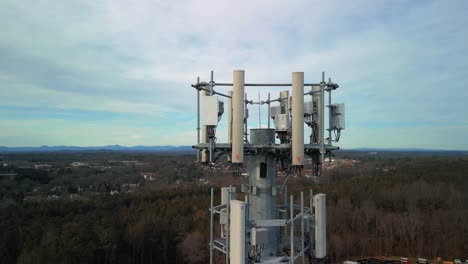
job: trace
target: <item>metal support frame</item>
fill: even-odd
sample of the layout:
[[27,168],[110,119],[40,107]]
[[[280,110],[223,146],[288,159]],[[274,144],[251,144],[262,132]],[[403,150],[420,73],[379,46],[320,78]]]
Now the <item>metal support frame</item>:
[[[227,87],[233,86],[233,83],[224,83],[222,82],[218,83],[214,81],[214,71],[210,71],[210,83],[204,82],[200,82],[198,77],[196,85],[190,85],[194,88],[198,90],[203,90],[207,91],[212,95],[218,95],[223,97],[230,98],[230,96],[219,92],[214,91],[214,86]],[[290,83],[245,83],[244,86],[247,87],[290,87],[293,85]],[[339,85],[331,82],[331,79],[327,84],[322,77],[322,82],[318,83],[305,83],[303,87],[321,86],[323,82],[325,86],[330,90],[338,89]],[[271,102],[281,101],[281,98],[275,99],[270,99],[270,95],[267,101],[256,102],[245,100],[246,103],[251,104],[268,104],[269,107]],[[304,93],[304,95],[308,95],[313,93],[311,90],[310,92]]]
[[[309,257],[313,254],[314,242],[314,232],[309,232],[309,237],[310,243],[305,244],[306,236],[306,225],[309,231],[314,229],[314,212],[313,191],[309,189],[309,206],[305,208],[305,196],[304,192],[300,192],[300,204],[294,204],[294,195],[287,196],[287,185],[283,190],[284,199],[283,204],[277,205],[277,210],[287,210],[289,217],[285,219],[267,219],[251,221],[251,226],[260,227],[283,227],[284,230],[283,237],[289,237],[289,242],[283,245],[289,245],[290,250],[289,263],[295,263],[299,258],[301,264],[305,263],[306,252],[310,252]],[[214,205],[214,192],[212,187],[211,190],[210,217],[210,264],[213,264],[213,251],[217,250],[225,255],[226,264],[230,262],[229,250],[230,246],[230,235],[229,231],[230,221],[230,208],[229,204],[232,199],[232,186],[229,186],[228,199],[227,204]],[[214,239],[214,217],[215,213],[226,218],[227,231],[224,238]],[[248,196],[245,196],[245,203],[249,204]],[[300,223],[300,229],[296,230],[295,225]],[[246,221],[249,217],[246,209]]]
[[[251,227],[282,227],[283,231],[280,235],[286,238],[278,246],[288,246],[287,238],[289,234],[289,257],[284,257],[283,261],[288,259],[290,263],[295,263],[299,258],[301,263],[305,264],[305,255],[308,254],[309,258],[314,255],[315,233],[307,230],[315,230],[315,216],[313,191],[309,189],[309,207],[305,207],[304,191],[300,193],[300,204],[294,205],[294,195],[288,196],[287,185],[278,190],[284,195],[283,205],[276,205],[276,210],[283,212],[279,219],[263,219],[257,220],[253,219],[246,213],[246,230]],[[227,204],[214,205],[214,191],[211,187],[210,214],[210,264],[214,261],[214,250],[218,250],[225,255],[225,263],[230,264],[230,240],[231,236],[230,229],[230,202],[232,198],[232,186],[229,186],[227,197]],[[210,96],[219,95],[228,98],[232,97],[213,90],[215,86],[232,86],[232,83],[215,83],[214,78],[214,72],[211,70],[210,82],[200,82],[200,78],[197,78],[197,83],[191,86],[197,89],[197,145],[192,147],[199,150],[206,150],[210,151],[209,162],[213,163],[213,154],[217,151],[229,151],[232,147],[230,143],[216,143],[210,138],[209,143],[200,143],[200,91],[207,91]],[[312,95],[319,92],[321,101],[319,108],[324,109],[325,92],[328,92],[329,122],[328,130],[329,134],[328,140],[323,139],[315,144],[304,144],[304,148],[310,152],[320,154],[322,161],[325,153],[340,148],[332,145],[331,130],[331,92],[339,86],[331,82],[331,78],[325,83],[325,72],[322,72],[322,79],[320,83],[307,83],[303,86],[320,86],[320,91],[309,90],[303,95]],[[292,148],[288,142],[284,144],[266,144],[262,145],[250,144],[244,144],[244,151],[246,155],[282,155],[286,153]],[[214,240],[214,221],[215,213],[227,220],[223,224],[227,233],[220,238]],[[272,102],[277,102],[284,99],[271,99],[270,92],[266,101],[260,101],[260,94],[257,102],[249,101],[245,93],[244,98],[245,110],[248,104],[258,104],[260,110],[260,105],[267,104],[268,108],[268,128],[271,127],[270,119],[271,111],[270,106]],[[274,87],[293,86],[289,83],[248,83],[244,86],[265,87]],[[244,120],[244,139],[248,143],[248,129],[246,120]],[[324,114],[322,113],[320,120],[320,128],[324,130]],[[245,196],[245,203],[249,206],[249,197]],[[197,161],[200,161],[200,151],[197,151]],[[261,127],[261,115],[259,109],[259,122]],[[288,108],[289,113],[289,98],[287,98]],[[300,220],[300,229],[295,230],[299,225]],[[306,244],[307,239],[311,240]]]
[[[244,86],[264,87],[289,87],[293,85],[290,83],[245,83]],[[216,86],[233,86],[233,84],[231,83],[215,83]],[[321,85],[318,83],[304,83],[304,86],[316,86]],[[334,87],[340,87],[336,84],[330,84]]]
[[[280,151],[286,151],[290,148],[290,144],[284,143],[285,144],[269,145],[256,145],[252,144],[244,146],[244,151],[250,151],[254,152],[257,150],[261,150],[274,152],[275,150]],[[231,144],[225,143],[217,143],[214,150],[231,150]],[[322,148],[321,144],[304,144],[304,149],[309,150],[315,150],[320,151]],[[209,149],[210,147],[209,143],[200,143],[200,144],[192,146],[192,148],[197,149]],[[323,148],[326,151],[338,150],[339,147],[331,145],[325,145],[324,143]]]

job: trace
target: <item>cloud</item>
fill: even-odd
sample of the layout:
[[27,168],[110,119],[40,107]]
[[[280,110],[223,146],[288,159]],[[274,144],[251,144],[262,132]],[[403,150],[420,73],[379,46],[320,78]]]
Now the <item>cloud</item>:
[[[208,81],[210,70],[215,70],[215,81],[231,82],[233,69],[245,68],[247,82],[289,82],[293,71],[305,71],[307,82],[319,82],[322,70],[341,86],[333,99],[347,103],[347,129],[342,137],[343,145],[359,147],[366,146],[372,142],[345,140],[361,138],[362,131],[380,131],[381,127],[394,128],[401,133],[406,133],[402,126],[417,130],[424,126],[441,128],[430,129],[422,135],[420,146],[453,146],[443,135],[454,126],[465,126],[468,106],[464,101],[468,94],[463,84],[468,66],[468,55],[465,51],[468,40],[466,29],[468,19],[462,12],[468,4],[458,1],[427,1],[421,2],[393,1],[389,3],[373,1],[289,1],[179,1],[165,2],[145,0],[141,1],[112,0],[98,1],[36,1],[32,3],[9,0],[0,2],[0,22],[4,27],[0,41],[0,105],[12,108],[8,111],[0,109],[0,114],[7,122],[2,125],[28,121],[30,125],[17,133],[25,135],[39,125],[54,127],[51,111],[69,111],[69,121],[78,122],[73,127],[86,125],[80,118],[83,111],[108,113],[127,137],[140,144],[188,142],[185,132],[195,127],[195,91],[188,86],[198,77]],[[173,120],[171,135],[152,139],[132,130],[127,121],[129,115],[138,116],[137,121],[152,117],[157,123],[152,130],[166,131],[166,120]],[[108,130],[96,121],[90,128],[107,132],[94,135],[97,142],[112,139],[111,144],[126,142],[125,137],[113,137],[117,127]],[[31,107],[50,110],[36,122],[20,115]],[[249,98],[256,98],[259,91],[264,101],[268,92],[277,98],[278,88],[249,89]],[[258,109],[252,106],[249,127],[257,126]],[[0,143],[6,145],[25,145],[23,141],[10,137]],[[385,132],[381,142],[397,142],[396,138]],[[37,136],[34,145],[51,144]],[[22,109],[10,119],[11,109]],[[263,107],[262,120],[265,124],[267,110]],[[82,144],[95,141],[82,139]],[[224,134],[224,124],[218,131]],[[442,142],[433,143],[436,137]]]

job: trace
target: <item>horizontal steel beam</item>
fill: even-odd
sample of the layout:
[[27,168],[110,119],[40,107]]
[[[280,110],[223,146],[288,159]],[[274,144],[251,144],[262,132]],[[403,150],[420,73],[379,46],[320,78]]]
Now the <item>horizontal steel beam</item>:
[[287,219],[264,219],[262,220],[255,220],[255,224],[260,227],[269,227],[282,226],[286,226]]
[[[293,85],[290,83],[245,83],[244,86],[261,87],[290,87]],[[231,83],[219,83],[215,82],[214,84],[213,82],[213,87],[218,86],[233,86],[233,84]],[[335,89],[339,87],[339,85],[334,83],[325,83],[324,85],[333,89]],[[211,84],[204,82],[200,82],[202,83],[192,85],[192,87],[198,88],[198,87],[210,85]],[[304,83],[304,86],[319,86],[322,84],[318,83]]]
[[[271,150],[286,150],[291,148],[291,144],[286,144],[264,145],[255,145],[252,144],[248,145],[244,145],[244,150],[262,150],[262,149],[266,150],[270,149]],[[226,150],[230,150],[231,148],[231,144],[227,143],[216,143],[213,149]],[[320,150],[320,144],[304,144],[304,149],[307,150]],[[201,150],[210,148],[210,144],[208,143],[199,143],[201,144],[193,145],[192,148]],[[331,150],[337,150],[340,148],[337,146],[330,145],[326,145],[324,146],[326,151]]]
[[[293,85],[290,83],[245,83],[244,86],[264,87],[290,87]],[[334,89],[335,89],[339,87],[339,85],[334,83],[326,83],[324,84],[326,87],[330,87]],[[234,84],[230,83],[219,83],[215,82],[214,85],[215,86],[231,86]],[[322,84],[318,83],[304,83],[304,86],[319,86]]]
[[217,246],[213,246],[213,248],[225,254],[226,254],[226,251],[223,249]]

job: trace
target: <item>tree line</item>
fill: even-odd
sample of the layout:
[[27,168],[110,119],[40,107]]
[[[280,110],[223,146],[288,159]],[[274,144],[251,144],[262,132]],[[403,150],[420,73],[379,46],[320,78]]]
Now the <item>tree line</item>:
[[[464,157],[373,157],[359,157],[349,157],[360,159],[360,165],[338,168],[328,171],[319,184],[313,183],[309,179],[298,177],[288,182],[290,193],[298,197],[301,190],[313,189],[315,193],[322,192],[327,194],[327,217],[329,262],[336,263],[343,260],[377,255],[452,259],[468,257],[468,159]],[[66,199],[48,202],[7,204],[0,207],[0,263],[206,263],[208,256],[209,216],[208,212],[210,187],[197,187],[193,185],[184,188],[163,186],[115,196],[102,195],[90,200],[71,201]],[[395,166],[392,170],[378,171],[375,167]],[[224,177],[226,180],[215,179],[220,183],[241,181]]]

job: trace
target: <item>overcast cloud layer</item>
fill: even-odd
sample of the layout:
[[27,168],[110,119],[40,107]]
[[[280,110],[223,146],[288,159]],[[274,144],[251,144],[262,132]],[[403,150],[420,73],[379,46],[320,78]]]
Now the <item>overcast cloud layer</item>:
[[[196,142],[196,92],[190,86],[198,76],[207,81],[211,70],[215,70],[215,81],[230,83],[234,69],[246,69],[246,82],[290,82],[292,71],[305,71],[306,82],[319,82],[322,70],[341,86],[333,100],[346,103],[347,128],[342,135],[341,147],[388,147],[454,149],[468,149],[468,91],[466,82],[468,73],[468,1],[189,1],[112,0],[104,1],[30,1],[2,0],[0,7],[0,146],[76,145],[84,146],[113,144],[130,145],[188,145]],[[266,98],[268,91],[277,98],[278,89],[250,89],[250,99]],[[258,127],[258,108],[251,107],[250,127]],[[225,124],[218,129],[220,141],[225,139]],[[266,108],[262,108],[262,125],[267,124]]]

